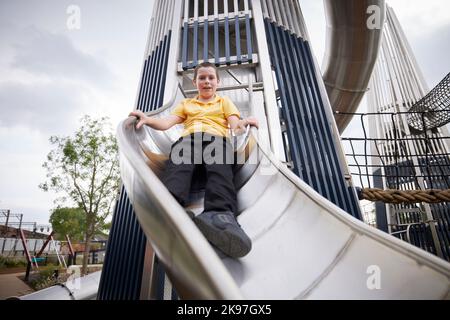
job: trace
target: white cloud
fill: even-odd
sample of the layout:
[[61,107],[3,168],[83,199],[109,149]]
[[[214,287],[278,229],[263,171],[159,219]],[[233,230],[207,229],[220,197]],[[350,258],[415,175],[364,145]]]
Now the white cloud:
[[0,1],[0,149],[3,155],[0,159],[0,208],[10,209],[15,213],[24,213],[24,221],[43,223],[48,223],[49,212],[57,195],[41,191],[37,186],[45,180],[45,171],[41,166],[51,148],[48,138],[52,135],[64,136],[72,134],[78,126],[78,120],[84,113],[95,117],[110,116],[114,131],[120,120],[124,118],[132,108],[137,90],[153,0],[135,0],[131,3],[121,0],[100,1],[80,0],[75,3],[81,8],[81,30],[70,30],[66,26],[67,15],[66,7],[74,2],[67,0],[49,0],[35,1],[18,0],[14,1]]
[[417,34],[429,34],[442,27],[448,25],[450,18],[450,2],[447,0],[429,0],[425,1],[419,0],[391,0],[386,3],[393,8],[400,22],[404,24],[407,32],[412,35]]
[[49,134],[53,134],[57,132],[65,131],[69,128],[73,128],[75,122],[72,118],[78,114],[81,106],[84,110],[82,102],[83,95],[88,94],[88,91],[75,84],[50,82],[41,84],[38,83],[27,85],[16,83],[9,83],[0,85],[0,126],[5,127],[12,127],[20,125],[29,127],[35,130]]
[[26,36],[16,40],[11,45],[16,49],[11,67],[17,69],[21,69],[33,74],[50,76],[56,79],[71,79],[89,83],[102,87],[107,87],[111,84],[113,77],[111,71],[101,59],[101,56],[95,57],[78,49],[66,35],[53,33],[33,27],[29,27],[20,32]]
[[48,213],[53,203],[53,195],[40,191],[37,186],[45,179],[45,172],[41,166],[45,159],[45,155],[49,150],[48,137],[35,130],[22,126],[14,126],[16,127],[4,128],[0,127],[0,148],[6,156],[0,158],[0,203],[0,208],[10,209],[15,213],[27,213],[24,217],[24,221],[44,223],[48,223]]

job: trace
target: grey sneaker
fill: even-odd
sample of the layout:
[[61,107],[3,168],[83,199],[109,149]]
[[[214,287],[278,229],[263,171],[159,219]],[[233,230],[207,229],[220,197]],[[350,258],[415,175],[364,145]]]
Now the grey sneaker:
[[205,237],[209,241],[222,252],[231,257],[236,258],[243,257],[251,251],[252,244],[250,239],[239,225],[233,213],[226,211],[222,212],[216,211],[207,211],[209,212],[204,212],[193,219],[195,223]]

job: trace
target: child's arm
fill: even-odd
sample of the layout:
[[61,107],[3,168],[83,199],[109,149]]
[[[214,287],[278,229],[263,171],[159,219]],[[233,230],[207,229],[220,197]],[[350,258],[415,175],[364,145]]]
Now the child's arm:
[[232,115],[228,117],[227,116],[227,120],[230,125],[230,128],[236,132],[240,132],[245,130],[246,125],[254,126],[258,129],[258,121],[255,117],[251,117],[244,119],[239,119],[236,115]]
[[177,124],[181,124],[184,120],[184,119],[178,116],[174,115],[170,115],[164,118],[160,118],[150,117],[146,116],[142,111],[137,110],[130,113],[129,116],[136,116],[139,120],[135,128],[138,129],[144,124],[149,126],[154,129],[163,131],[168,129]]

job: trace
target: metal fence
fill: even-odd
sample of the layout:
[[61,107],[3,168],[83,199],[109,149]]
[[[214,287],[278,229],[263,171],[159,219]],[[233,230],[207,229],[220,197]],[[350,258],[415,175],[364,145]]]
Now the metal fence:
[[[0,254],[4,256],[10,256],[23,255],[24,249],[22,242],[20,238],[0,238],[0,250],[1,250]],[[26,239],[26,245],[31,255],[35,255],[42,247],[46,240],[47,239]],[[61,241],[55,241],[50,243],[46,247],[43,253],[50,253],[55,251],[60,252],[61,248]]]

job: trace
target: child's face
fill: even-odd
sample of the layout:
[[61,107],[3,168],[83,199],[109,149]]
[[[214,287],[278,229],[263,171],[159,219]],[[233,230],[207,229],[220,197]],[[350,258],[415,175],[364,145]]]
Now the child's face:
[[199,97],[203,99],[210,99],[215,95],[219,81],[216,75],[216,70],[212,67],[202,67],[197,70],[197,77],[194,81],[194,84],[197,88],[199,93]]

